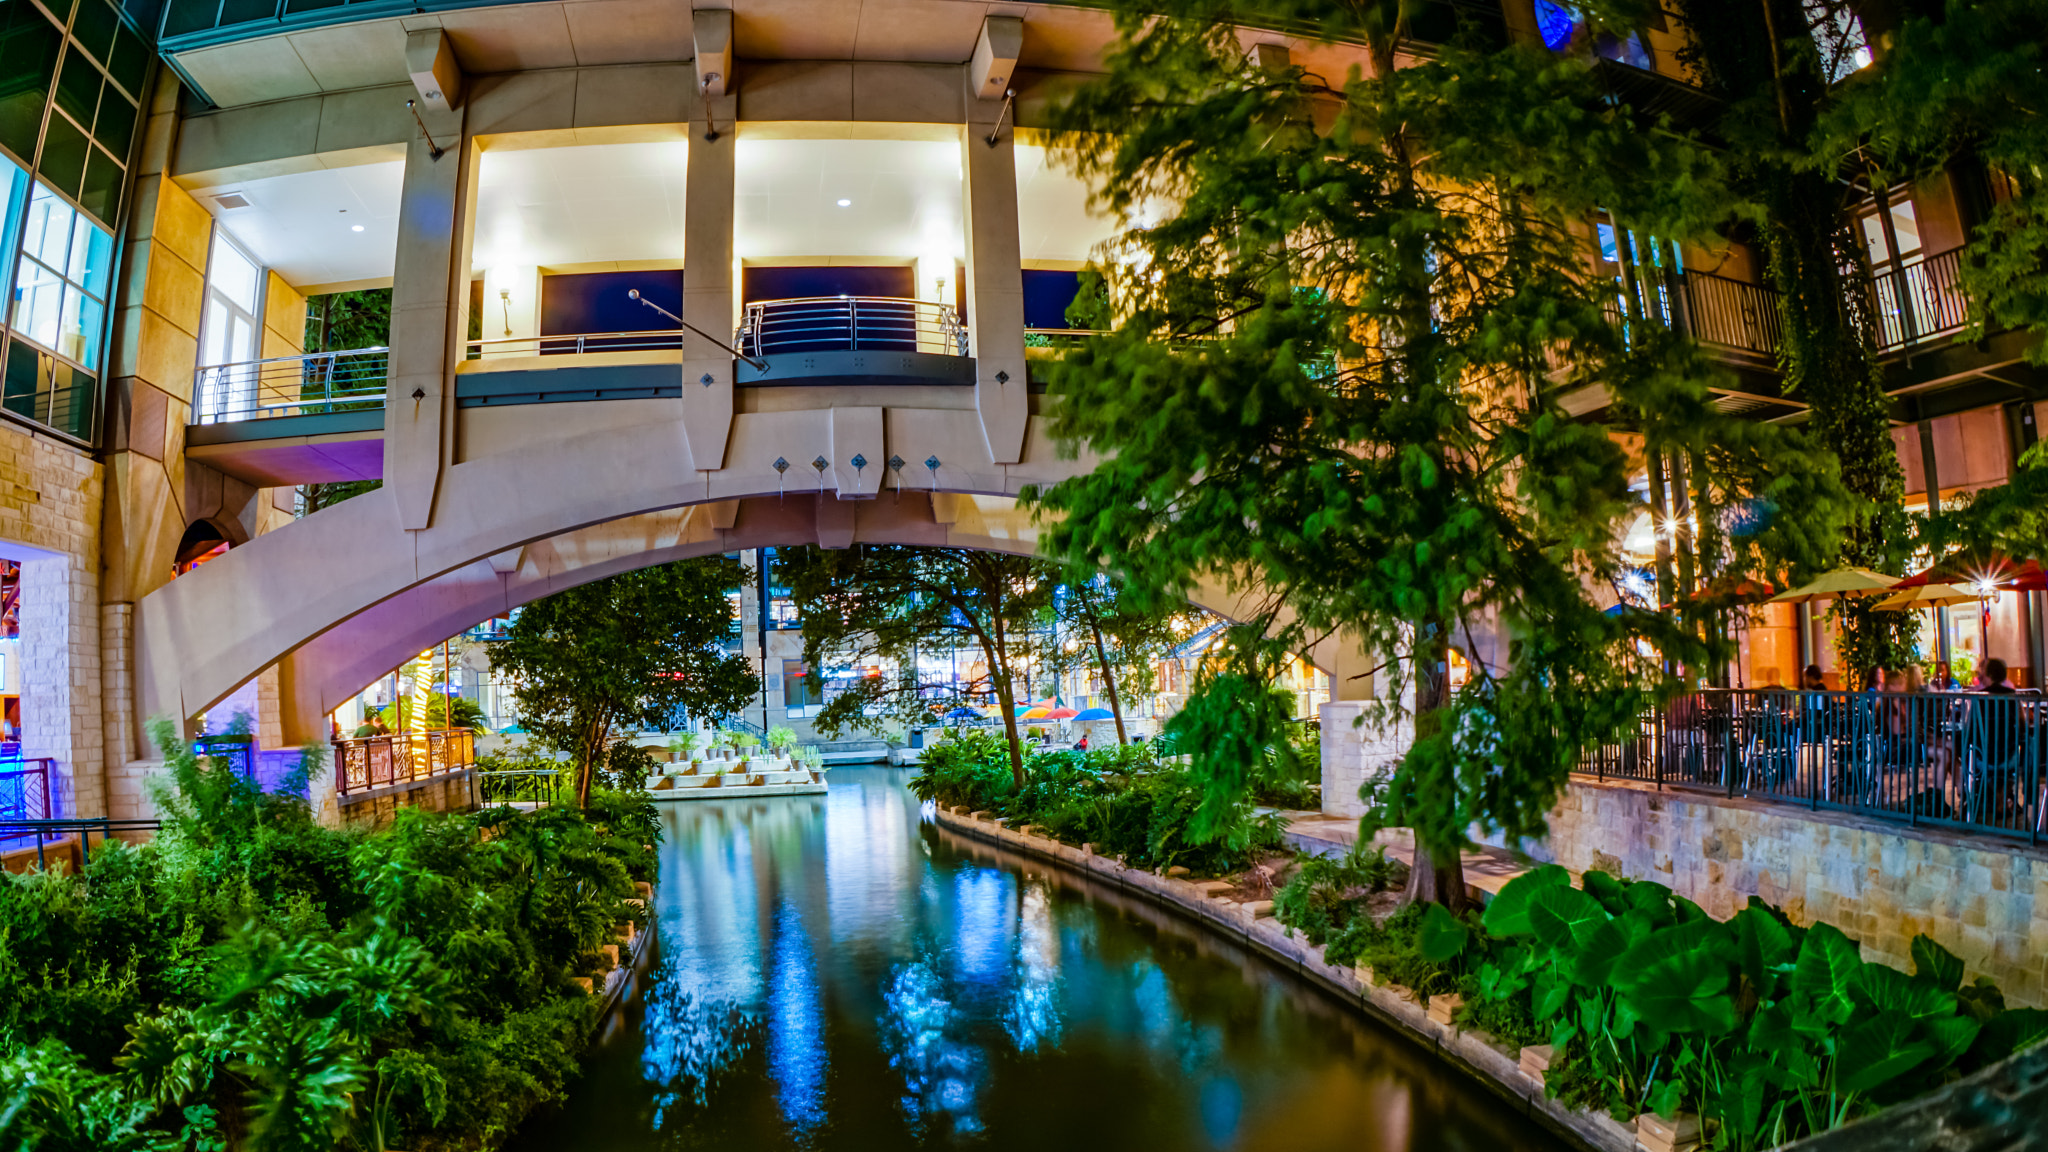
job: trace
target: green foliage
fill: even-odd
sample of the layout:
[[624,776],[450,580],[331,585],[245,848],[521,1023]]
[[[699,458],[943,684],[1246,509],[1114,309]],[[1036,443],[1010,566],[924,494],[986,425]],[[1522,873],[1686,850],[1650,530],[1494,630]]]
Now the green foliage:
[[1457,917],[1438,905],[1411,905],[1375,926],[1355,900],[1349,910],[1276,897],[1275,913],[1292,928],[1340,923],[1325,952],[1331,964],[1369,963],[1377,978],[1431,995],[1457,990],[1467,998],[1460,1020],[1516,1044],[1550,1043],[1556,1047],[1546,1085],[1559,1100],[1626,1119],[1645,1109],[1695,1111],[1707,1121],[1704,1137],[1708,1149],[1758,1150],[1836,1127],[2048,1038],[2048,1012],[2009,1009],[1987,979],[1965,987],[1963,961],[1924,935],[1913,940],[1913,975],[1861,959],[1857,945],[1829,924],[1794,927],[1781,911],[1755,900],[1729,921],[1717,921],[1661,885],[1588,872],[1577,889],[1564,869],[1552,864],[1506,884],[1482,916]]
[[[487,728],[487,718],[479,704],[462,697],[452,697],[452,723],[450,719],[450,697],[444,693],[429,694],[426,712],[426,727],[431,730],[451,728],[467,728],[481,732]],[[413,701],[409,692],[376,713],[392,732],[410,731]]]
[[[1341,78],[1259,66],[1232,28],[1272,18],[1268,5],[1137,2],[1115,5],[1120,33],[1101,78],[1081,88],[1056,114],[1070,160],[1126,228],[1099,276],[1101,334],[1047,363],[1052,429],[1065,447],[1100,461],[1088,474],[1027,495],[1059,516],[1045,536],[1049,552],[1163,597],[1217,584],[1241,594],[1242,633],[1207,690],[1248,700],[1276,652],[1306,650],[1333,633],[1383,659],[1387,720],[1412,690],[1415,738],[1390,787],[1373,797],[1372,825],[1409,825],[1429,859],[1452,862],[1474,826],[1535,835],[1579,753],[1676,687],[1665,661],[1706,667],[1727,655],[1728,630],[1709,618],[1604,612],[1590,593],[1618,576],[1620,529],[1641,512],[1620,438],[1639,435],[1651,450],[1711,458],[1700,476],[1716,507],[1772,508],[1760,531],[1716,537],[1710,571],[1716,579],[1820,564],[1849,511],[1833,462],[1788,429],[1727,418],[1711,402],[1720,371],[1684,339],[1615,322],[1612,286],[1588,276],[1578,227],[1598,209],[1662,236],[1699,234],[1728,208],[1716,157],[1618,102],[1587,62],[1525,47],[1452,46],[1395,69],[1408,5],[1284,6],[1368,47],[1374,74]],[[1190,703],[1190,718],[1236,753],[1179,740],[1216,805],[1248,787],[1246,747],[1274,745],[1267,720]],[[1599,387],[1613,402],[1595,418],[1569,416],[1564,398]],[[1445,666],[1454,643],[1474,669],[1466,688],[1450,693]]]
[[1342,857],[1301,855],[1288,881],[1273,894],[1275,916],[1292,931],[1302,931],[1311,944],[1324,945],[1333,934],[1342,932],[1363,915],[1362,897],[1389,888],[1406,869],[1386,858],[1383,848],[1375,847],[1369,854],[1355,850]]
[[261,793],[222,764],[197,758],[158,723],[167,763],[158,798],[166,828],[146,847],[97,847],[80,874],[0,875],[0,1143],[9,1148],[170,1150],[439,1149],[494,1147],[535,1107],[561,1097],[588,1036],[595,1004],[570,979],[593,970],[615,923],[641,914],[625,902],[653,872],[659,821],[644,794],[597,791],[588,809],[439,815],[403,808],[389,828],[369,834],[319,826],[301,795]]
[[[1025,756],[1014,717],[1015,707],[1029,686],[1022,681],[1024,664],[1040,654],[1038,619],[1049,607],[1062,570],[1029,556],[963,549],[868,545],[847,550],[791,549],[778,553],[776,570],[801,612],[806,660],[814,672],[831,665],[887,662],[907,671],[895,677],[862,677],[811,718],[815,729],[830,736],[853,727],[879,733],[895,726],[930,723],[934,715],[993,695],[1003,717],[1013,777],[1022,786]],[[919,648],[967,647],[981,651],[983,673],[960,687],[921,684],[914,673]]]
[[649,765],[646,756],[614,745],[616,735],[646,727],[666,729],[679,726],[682,717],[724,715],[737,709],[758,690],[759,681],[744,656],[723,654],[717,646],[730,632],[732,617],[727,592],[742,581],[738,562],[724,557],[707,557],[632,571],[555,594],[523,608],[493,653],[493,665],[514,682],[522,726],[544,745],[571,753],[577,772],[577,803],[587,804],[593,780],[602,775],[620,783],[644,778]]
[[1285,821],[1277,814],[1257,815],[1243,799],[1197,836],[1197,811],[1205,800],[1196,780],[1185,768],[1160,762],[1145,747],[1133,745],[1035,755],[1030,762],[1026,785],[1019,786],[1009,766],[1006,742],[987,730],[951,730],[925,750],[920,772],[909,784],[917,796],[1042,827],[1050,836],[1071,844],[1093,843],[1098,854],[1123,858],[1128,865],[1145,868],[1188,867],[1193,874],[1213,876],[1240,871],[1284,845]]

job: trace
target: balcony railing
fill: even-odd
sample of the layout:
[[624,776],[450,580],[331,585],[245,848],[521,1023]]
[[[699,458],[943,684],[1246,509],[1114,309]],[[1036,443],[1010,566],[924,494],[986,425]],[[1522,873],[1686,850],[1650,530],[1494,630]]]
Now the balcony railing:
[[471,769],[475,762],[475,732],[467,728],[335,740],[334,758],[337,794],[343,798],[375,789],[423,781]]
[[1774,359],[1782,341],[1781,317],[1775,290],[1707,273],[1688,272],[1681,279],[1688,331],[1701,343]]
[[1893,351],[1931,338],[1953,334],[1969,323],[1969,303],[1959,284],[1961,249],[1957,248],[1928,257],[1918,263],[1888,269],[1875,275],[1872,286],[1879,327],[1879,350]]
[[202,424],[383,408],[389,350],[378,348],[312,353],[204,367],[195,370],[195,406],[192,422]]
[[1707,691],[1685,696],[1642,716],[1634,729],[1584,755],[1580,770],[1601,776],[1711,789],[1724,794],[1855,813],[1873,818],[2041,842],[2048,808],[2048,702],[2036,694],[1800,692],[1768,689]]
[[955,309],[947,305],[902,298],[835,296],[752,302],[747,305],[735,339],[742,353],[765,357],[779,353],[854,352],[922,352],[962,357],[968,355],[968,332]]
[[491,360],[548,355],[577,355],[602,352],[673,351],[683,348],[685,339],[700,340],[679,329],[526,337],[511,337],[469,341],[467,345],[467,360]]

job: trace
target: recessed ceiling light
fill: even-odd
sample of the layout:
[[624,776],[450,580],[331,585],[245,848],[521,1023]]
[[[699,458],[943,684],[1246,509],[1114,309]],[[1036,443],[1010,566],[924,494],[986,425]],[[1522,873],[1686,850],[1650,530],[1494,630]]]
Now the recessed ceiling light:
[[357,225],[353,225],[351,231],[359,233],[365,231],[365,226],[359,224]]
[[849,207],[852,203],[850,199],[845,199],[843,198],[836,201],[838,207]]

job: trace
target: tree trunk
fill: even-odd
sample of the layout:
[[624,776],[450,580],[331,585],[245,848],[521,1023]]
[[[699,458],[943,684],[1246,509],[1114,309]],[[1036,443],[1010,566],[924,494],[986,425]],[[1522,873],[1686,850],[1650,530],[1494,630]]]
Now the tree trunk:
[[1129,743],[1127,736],[1114,677],[1106,653],[1098,621],[1091,613],[1088,618],[1100,669],[1112,713],[1119,746]]
[[1014,687],[1010,677],[1007,661],[1007,647],[1002,626],[1001,613],[997,612],[993,621],[993,634],[978,630],[985,658],[988,662],[990,679],[1003,718],[1015,784],[1020,791],[1025,785],[1026,779],[1015,713]]
[[[1417,741],[1436,734],[1442,725],[1449,694],[1447,666],[1448,632],[1439,621],[1427,618],[1415,627],[1416,696],[1414,718]],[[1416,836],[1409,880],[1403,895],[1408,902],[1442,903],[1454,912],[1462,911],[1466,903],[1466,889],[1462,869],[1462,857],[1456,845],[1429,845],[1420,834]]]
[[576,801],[579,809],[588,809],[596,761],[602,755],[609,729],[608,717],[598,716],[591,719],[584,727],[584,734],[577,749]]

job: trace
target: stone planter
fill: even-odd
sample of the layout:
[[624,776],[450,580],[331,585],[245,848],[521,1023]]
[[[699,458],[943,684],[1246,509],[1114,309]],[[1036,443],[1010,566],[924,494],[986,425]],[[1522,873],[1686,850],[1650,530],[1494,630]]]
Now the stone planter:
[[1696,1116],[1686,1113],[1668,1119],[1655,1113],[1644,1113],[1637,1116],[1637,1143],[1648,1152],[1689,1152],[1699,1147],[1699,1123]]

